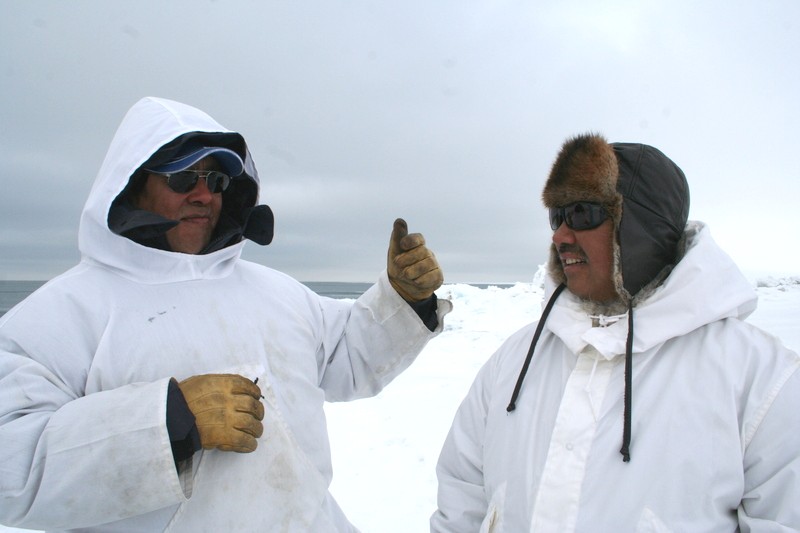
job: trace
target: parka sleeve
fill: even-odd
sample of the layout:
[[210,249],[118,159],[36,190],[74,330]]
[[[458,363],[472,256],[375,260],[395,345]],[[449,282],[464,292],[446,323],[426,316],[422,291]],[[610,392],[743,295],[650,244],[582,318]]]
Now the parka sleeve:
[[318,355],[321,377],[320,385],[324,389],[326,401],[344,401],[373,396],[410,365],[430,340],[442,332],[445,316],[452,308],[450,301],[439,299],[437,311],[438,326],[431,332],[411,306],[401,298],[391,286],[384,270],[377,282],[345,310],[340,301],[327,299],[323,300],[323,315],[325,336]]
[[[81,377],[87,369],[78,353],[79,338],[65,331],[59,334],[30,329],[28,320],[20,320],[11,325],[4,320],[0,329],[0,524],[35,529],[68,529],[105,523],[178,503],[187,497],[175,468],[165,421],[168,380],[128,385],[116,389],[84,395]],[[50,359],[64,361],[56,365],[46,364],[40,354],[44,344],[53,348]]]
[[467,395],[458,409],[441,451],[436,470],[438,481],[437,509],[430,518],[430,529],[432,533],[467,533],[479,531],[486,514],[488,505],[484,476],[484,462],[483,453],[487,416],[491,390],[492,377],[492,365],[495,359],[490,359],[479,372]]
[[744,492],[738,512],[741,531],[800,531],[800,450],[800,357],[786,350],[788,357],[794,357],[794,365],[787,370],[787,378],[776,385],[770,404],[762,406],[763,418],[753,430],[752,437],[745,445],[744,462]]

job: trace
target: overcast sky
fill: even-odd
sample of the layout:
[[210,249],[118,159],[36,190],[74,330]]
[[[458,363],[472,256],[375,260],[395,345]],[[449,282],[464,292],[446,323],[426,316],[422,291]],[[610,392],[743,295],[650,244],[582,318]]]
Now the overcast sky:
[[707,222],[719,243],[747,270],[800,275],[800,148],[800,1],[625,1],[621,2],[417,0],[389,1],[253,1],[141,0],[136,2],[0,0],[0,180],[0,279],[49,279],[78,262],[77,233],[80,212],[113,134],[129,107],[143,96],[160,96],[195,105],[246,137],[262,179],[262,199],[276,212],[276,239],[266,248],[248,242],[244,256],[306,281],[373,281],[383,267],[393,219],[404,216],[411,230],[422,232],[443,266],[446,283],[530,281],[547,254],[551,234],[540,199],[541,187],[564,139],[586,131],[601,132],[611,141],[643,142],[660,148],[685,171],[692,191],[691,218]]

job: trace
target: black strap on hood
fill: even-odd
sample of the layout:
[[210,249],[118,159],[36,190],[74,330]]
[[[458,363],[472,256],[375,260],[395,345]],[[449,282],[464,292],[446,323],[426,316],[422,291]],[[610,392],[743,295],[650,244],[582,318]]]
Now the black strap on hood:
[[245,224],[242,236],[260,245],[267,245],[271,243],[274,232],[274,216],[270,207],[266,205],[258,205],[249,209],[245,217]]
[[[628,302],[628,330],[626,342],[624,408],[623,433],[623,442],[620,451],[623,457],[623,462],[630,462],[631,427],[632,411],[632,355],[633,333],[633,307],[631,302]],[[557,298],[566,287],[563,283],[557,287],[546,305],[538,324],[524,362],[516,383],[509,403],[506,409],[508,413],[515,411],[518,398],[524,378],[529,368],[536,345],[543,330],[544,324],[552,309]]]
[[542,332],[544,324],[552,309],[556,300],[561,293],[566,288],[566,284],[560,284],[555,290],[544,310],[537,326],[534,336],[527,354],[522,368],[517,380],[511,399],[507,408],[507,412],[511,412],[515,410],[516,406],[516,401],[519,395],[523,381],[529,367],[535,347]]
[[[147,247],[171,251],[165,233],[177,225],[178,221],[168,219],[154,213],[134,207],[128,198],[123,197],[114,202],[109,212],[108,223],[110,230]],[[223,210],[211,241],[199,254],[207,254],[236,243],[246,238],[260,245],[271,244],[274,232],[274,214],[268,205],[259,205],[243,210],[244,226],[240,225],[227,211]]]
[[151,212],[136,208],[127,197],[121,197],[114,201],[109,211],[108,220],[109,229],[113,232],[128,238],[144,246],[169,251],[170,248],[166,238],[166,232],[178,225],[179,221],[171,220]]
[[633,332],[633,305],[629,301],[628,308],[628,332],[626,342],[625,374],[624,377],[625,382],[624,401],[623,442],[620,452],[622,454],[624,462],[630,462],[630,456],[631,427],[632,407],[632,354]]

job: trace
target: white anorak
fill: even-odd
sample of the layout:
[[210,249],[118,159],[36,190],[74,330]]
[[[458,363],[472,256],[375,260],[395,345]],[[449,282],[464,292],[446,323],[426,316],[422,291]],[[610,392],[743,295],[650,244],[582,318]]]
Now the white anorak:
[[[727,255],[719,249],[702,223],[688,224],[688,251],[661,286],[633,309],[631,462],[622,461],[624,374],[628,317],[608,320],[606,327],[594,327],[581,302],[566,289],[559,297],[545,323],[513,412],[506,410],[537,324],[530,324],[509,338],[482,368],[457,413],[436,468],[439,480],[438,509],[431,518],[431,532],[671,532],[800,531],[800,358],[772,336],[743,321],[756,307],[756,293]],[[556,289],[549,279],[546,288],[547,298]]]
[[[437,332],[430,332],[414,311],[391,287],[385,274],[356,302],[320,297],[287,275],[240,259],[244,241],[206,255],[189,255],[145,247],[108,230],[109,204],[122,191],[132,173],[161,146],[188,132],[228,132],[206,114],[176,102],[146,97],[129,111],[115,136],[84,209],[79,230],[80,264],[49,282],[0,318],[0,523],[30,529],[141,532],[228,531],[335,532],[354,530],[328,491],[332,472],[323,402],[351,400],[376,394],[413,361],[429,339],[441,331],[443,315],[451,308],[448,301],[439,301]],[[176,470],[166,425],[167,383],[206,373],[236,373],[258,381],[265,403],[264,433],[253,454],[203,450]],[[245,170],[259,182],[250,154],[246,154]]]

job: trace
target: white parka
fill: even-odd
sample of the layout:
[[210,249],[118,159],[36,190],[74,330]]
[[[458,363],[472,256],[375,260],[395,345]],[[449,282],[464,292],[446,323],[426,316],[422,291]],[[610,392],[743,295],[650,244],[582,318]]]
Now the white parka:
[[[110,204],[125,186],[131,174],[161,146],[188,132],[228,132],[200,110],[167,100],[144,98],[129,111],[115,136],[84,209],[79,232],[81,264],[50,281],[0,319],[0,524],[37,529],[95,531],[286,531],[349,531],[353,529],[328,491],[332,473],[323,402],[349,400],[375,394],[411,363],[429,339],[439,331],[450,302],[440,301],[438,331],[430,332],[412,309],[391,287],[385,273],[356,303],[320,297],[286,275],[240,259],[244,241],[206,255],[188,255],[145,247],[109,231],[107,220]],[[168,381],[206,373],[237,373],[258,380],[265,401],[264,433],[255,452],[247,454],[209,450],[198,452],[181,473],[177,472],[165,423]],[[259,181],[249,154],[245,155],[245,171]]]
[[[689,250],[663,284],[633,310],[634,330],[632,368],[632,434],[630,463],[622,461],[624,367],[627,320],[617,320],[604,327],[594,327],[577,298],[567,290],[560,295],[544,326],[513,413],[506,410],[534,332],[534,323],[511,336],[483,367],[457,413],[436,468],[439,480],[438,509],[431,518],[432,532],[675,532],[800,531],[800,358],[773,337],[742,320],[756,308],[756,293],[700,223],[688,224]],[[555,290],[548,279],[547,297]]]

